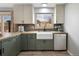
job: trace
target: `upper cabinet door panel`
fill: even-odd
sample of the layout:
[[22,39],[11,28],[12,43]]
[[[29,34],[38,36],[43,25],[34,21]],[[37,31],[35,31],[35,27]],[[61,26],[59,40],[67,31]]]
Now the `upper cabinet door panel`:
[[18,23],[19,20],[21,23],[24,18],[24,6],[22,5],[15,5],[14,8],[14,20],[18,20],[14,23]]
[[28,24],[32,23],[32,5],[30,4],[18,4],[20,5],[15,5],[14,8],[14,20],[17,20],[13,22],[16,22],[14,23],[24,24]]
[[26,5],[24,5],[24,22],[27,23],[32,23],[32,5],[30,4]]
[[59,4],[57,5],[56,6],[56,23],[64,23],[64,18],[65,6],[64,4]]

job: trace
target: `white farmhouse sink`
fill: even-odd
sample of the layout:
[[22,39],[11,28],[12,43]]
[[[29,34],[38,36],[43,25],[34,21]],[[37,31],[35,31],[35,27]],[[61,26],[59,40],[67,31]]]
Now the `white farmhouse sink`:
[[51,32],[37,32],[37,37],[36,35],[37,39],[53,39],[53,33]]

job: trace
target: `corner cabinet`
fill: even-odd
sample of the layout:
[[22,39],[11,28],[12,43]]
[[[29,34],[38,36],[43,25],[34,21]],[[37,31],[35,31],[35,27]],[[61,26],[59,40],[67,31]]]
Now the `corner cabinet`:
[[2,48],[1,46],[2,50],[2,54],[1,52],[2,56],[15,56],[21,51],[21,47],[20,43],[21,41],[20,40],[20,36],[16,36],[12,37],[6,38],[2,40]]
[[9,38],[7,38],[2,40],[2,56],[15,56],[16,54],[16,39],[13,37]]
[[16,4],[13,9],[14,9],[14,23],[17,24],[32,24],[32,5],[30,4]]
[[57,4],[56,7],[56,23],[64,23],[65,10],[65,5],[63,4]]

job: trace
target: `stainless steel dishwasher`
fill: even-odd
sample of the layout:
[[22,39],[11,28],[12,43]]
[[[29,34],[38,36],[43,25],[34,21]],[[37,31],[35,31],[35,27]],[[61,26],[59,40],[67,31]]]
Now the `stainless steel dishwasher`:
[[54,50],[67,50],[67,37],[66,33],[54,33]]

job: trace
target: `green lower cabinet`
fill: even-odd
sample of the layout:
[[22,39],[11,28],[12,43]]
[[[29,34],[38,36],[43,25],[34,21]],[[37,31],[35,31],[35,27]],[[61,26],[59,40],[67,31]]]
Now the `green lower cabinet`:
[[27,48],[28,44],[28,40],[27,42],[28,38],[28,35],[24,34],[22,34],[21,37],[21,50],[28,50],[28,46]]
[[30,34],[28,34],[28,50],[36,50],[36,34],[34,33]]
[[35,43],[36,39],[35,41],[36,35],[37,34],[24,34],[22,35],[21,36],[21,42],[22,46],[21,44],[22,50],[35,50]]
[[37,40],[33,39],[28,39],[28,50],[36,50],[36,47],[35,44],[36,46],[35,41]]
[[2,41],[2,55],[5,56],[15,56],[16,54],[16,39],[12,37],[13,38],[7,38]]
[[21,50],[53,50],[53,45],[54,47],[53,42],[53,40],[49,39],[50,40],[40,39],[36,39],[36,34],[34,33],[30,34],[32,33],[28,34],[24,34],[12,37],[6,38],[1,41],[0,42],[0,49],[1,53],[0,51],[1,54],[0,55],[5,56],[14,56],[18,54]]
[[46,41],[42,43],[44,43],[44,50],[53,50],[53,40],[43,40]]
[[19,35],[20,36],[16,36],[16,54],[20,54],[19,53],[21,50],[21,36]]
[[44,49],[43,40],[41,40],[37,39],[36,42],[36,50],[43,50]]
[[0,57],[2,54],[2,42],[0,40]]
[[13,37],[7,38],[3,40],[2,41],[2,55],[5,56],[15,56],[21,51],[21,47],[20,43],[21,45],[20,36],[15,36]]
[[16,42],[17,37],[16,36],[11,38],[14,40],[12,40],[11,47],[11,52],[12,56],[18,55],[17,54],[17,50],[16,46],[17,40]]
[[37,39],[36,42],[36,50],[53,50],[53,40],[42,40],[44,39],[40,40],[42,39]]

